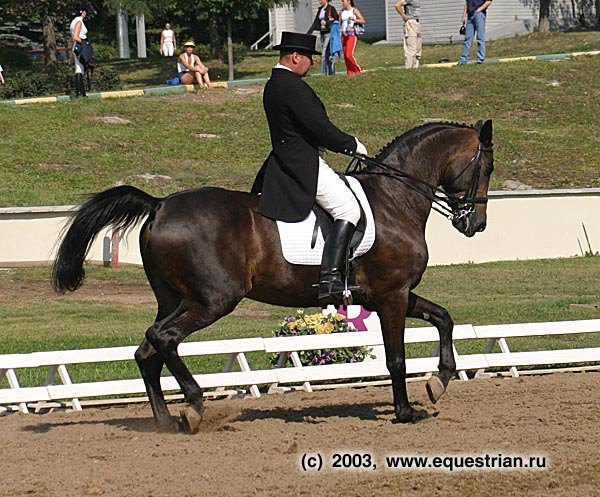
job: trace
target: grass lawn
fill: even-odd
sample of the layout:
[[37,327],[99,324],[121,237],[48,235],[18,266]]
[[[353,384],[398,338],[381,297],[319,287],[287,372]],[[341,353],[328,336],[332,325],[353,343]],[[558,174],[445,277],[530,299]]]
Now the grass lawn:
[[[487,60],[509,57],[591,51],[600,49],[600,32],[574,32],[572,33],[535,33],[499,40],[486,42]],[[105,65],[117,70],[120,74],[124,88],[134,88],[160,85],[165,80],[176,75],[175,58],[171,59],[155,57],[148,59],[134,59],[126,61],[115,60]],[[402,46],[394,45],[378,45],[360,40],[354,53],[363,70],[372,70],[380,68],[404,66],[404,55]],[[272,68],[277,61],[277,52],[267,50],[255,52],[249,52],[243,60],[235,65],[235,79],[251,79],[268,77]],[[426,45],[423,50],[422,64],[430,64],[445,60],[454,62],[458,60],[463,42],[445,45]],[[227,80],[227,65],[219,61],[206,60],[213,80]],[[345,66],[342,60],[336,66],[336,71],[345,75]],[[315,57],[315,73],[319,72],[320,60]]]
[[[567,259],[439,266],[429,268],[417,293],[446,307],[456,323],[489,324],[570,320],[600,318],[600,312],[587,312],[570,309],[569,303],[595,303],[600,299],[600,265],[597,257]],[[0,316],[3,326],[0,354],[51,350],[138,345],[155,315],[155,305],[122,305],[104,302],[100,296],[97,301],[66,299],[60,296],[24,297],[7,295],[0,298]],[[192,335],[188,340],[213,340],[271,335],[283,317],[296,311],[244,300],[233,314]],[[509,341],[513,350],[600,346],[600,336],[595,335],[517,339]],[[145,277],[141,268],[126,268],[115,271],[105,268],[93,266],[88,268],[88,286],[101,281],[115,283],[115,293],[123,293],[129,285],[145,284]],[[139,377],[136,365],[132,362],[77,366],[71,370],[77,381],[105,378]],[[48,268],[20,268],[2,276],[16,282],[43,289],[48,286]],[[210,357],[205,359],[187,358],[187,362],[195,373],[220,371],[224,357]],[[18,374],[23,384],[39,384],[44,381],[45,371],[24,370]],[[457,342],[459,353],[484,352],[485,342]],[[424,356],[431,351],[432,345],[420,344],[408,347],[409,356]],[[252,368],[268,367],[268,358],[263,354],[251,354],[249,358]],[[409,320],[408,326],[424,326],[423,321]]]
[[[271,147],[261,99],[262,85],[194,94],[69,102],[50,105],[0,106],[0,169],[4,178],[0,188],[0,206],[54,205],[79,203],[82,195],[108,188],[120,180],[161,196],[188,188],[207,185],[247,190]],[[395,137],[413,127],[436,120],[472,123],[479,119],[493,118],[496,166],[491,188],[498,190],[504,180],[515,179],[539,188],[600,187],[598,116],[600,112],[600,57],[586,57],[573,60],[521,62],[411,71],[382,69],[350,78],[307,78],[325,103],[333,122],[361,139],[373,154]],[[328,159],[335,168],[342,170],[348,162],[344,156],[329,153]],[[131,122],[123,124],[107,124],[100,119],[114,115]],[[555,48],[569,45],[559,41],[575,35],[551,35]],[[143,179],[144,173],[158,173],[169,177],[153,181]],[[582,33],[582,37],[595,37],[598,33]],[[368,47],[384,51],[392,47]]]

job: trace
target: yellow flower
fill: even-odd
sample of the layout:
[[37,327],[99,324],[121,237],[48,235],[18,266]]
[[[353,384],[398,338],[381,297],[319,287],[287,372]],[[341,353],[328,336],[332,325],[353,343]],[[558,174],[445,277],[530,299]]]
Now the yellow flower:
[[288,323],[288,328],[291,330],[295,330],[297,327],[297,323],[295,321],[291,321],[293,322]]
[[335,319],[338,321],[342,321],[346,319],[347,318],[343,315],[338,313],[335,315]]
[[327,323],[323,324],[319,324],[315,326],[315,330],[317,334],[327,334],[331,333],[334,329],[334,325],[331,323]]

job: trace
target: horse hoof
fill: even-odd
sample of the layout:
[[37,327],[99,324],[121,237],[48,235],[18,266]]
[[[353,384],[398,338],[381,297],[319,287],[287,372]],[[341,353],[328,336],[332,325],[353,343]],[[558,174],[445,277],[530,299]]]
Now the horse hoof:
[[188,406],[183,409],[180,412],[181,419],[183,424],[183,431],[190,434],[194,434],[198,433],[202,420],[203,416],[192,406]]
[[437,376],[433,376],[427,381],[426,387],[427,393],[431,402],[435,404],[444,393],[445,391],[445,387],[442,381]]
[[411,408],[405,412],[398,413],[395,418],[392,422],[396,424],[405,424],[410,423],[415,424],[432,416],[425,410],[416,410]]
[[182,430],[181,422],[175,417],[169,416],[168,420],[158,422],[157,426],[159,432],[164,433],[176,433]]

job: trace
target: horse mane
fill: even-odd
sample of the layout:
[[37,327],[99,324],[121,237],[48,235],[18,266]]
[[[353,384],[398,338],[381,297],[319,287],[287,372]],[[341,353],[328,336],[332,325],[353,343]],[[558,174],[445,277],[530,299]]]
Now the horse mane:
[[[378,152],[375,158],[382,161],[393,152],[400,152],[400,156],[406,156],[410,150],[409,151],[408,143],[414,138],[418,139],[423,135],[435,128],[468,128],[472,130],[473,126],[454,122],[434,122],[432,123],[427,123],[409,130],[393,139]],[[398,149],[405,148],[405,151]]]

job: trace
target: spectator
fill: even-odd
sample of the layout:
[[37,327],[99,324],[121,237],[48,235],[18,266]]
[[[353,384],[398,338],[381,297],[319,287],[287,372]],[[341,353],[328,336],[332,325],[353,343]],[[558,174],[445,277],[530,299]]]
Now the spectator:
[[314,31],[319,31],[322,48],[321,65],[321,71],[323,75],[335,75],[335,64],[331,57],[332,53],[330,49],[331,33],[331,26],[333,22],[338,20],[338,13],[329,0],[319,0],[320,5],[313,22],[306,34],[310,34]]
[[420,9],[420,1],[416,0],[400,0],[395,5],[395,9],[401,16],[404,22],[404,42],[405,68],[418,68],[422,52],[422,44],[421,27],[419,23]]
[[171,28],[171,24],[167,22],[165,25],[165,29],[161,32],[160,47],[159,51],[163,56],[168,57],[172,57],[177,49],[176,37],[175,34]]
[[93,50],[88,35],[88,30],[84,22],[87,17],[87,7],[83,6],[78,11],[79,15],[74,18],[70,25],[70,30],[72,37],[73,45],[72,49],[75,61],[75,83],[76,93],[75,97],[86,97],[86,93],[83,75],[86,70],[86,61],[92,60],[93,54]]
[[1,65],[0,66],[0,84],[5,84],[5,81],[3,75],[3,69]]
[[202,63],[198,55],[194,54],[195,44],[193,41],[187,41],[184,45],[184,51],[179,55],[177,64],[178,70],[178,76],[182,84],[193,84],[195,82],[201,87],[211,88],[211,83],[208,72],[208,68]]
[[364,25],[366,21],[359,10],[354,7],[354,0],[342,0],[343,9],[340,15],[340,21],[342,33],[342,39],[343,53],[348,75],[358,74],[362,71],[354,56],[354,52],[357,42],[357,38],[355,30],[355,24]]
[[472,43],[476,32],[477,34],[477,63],[482,64],[485,59],[485,26],[487,9],[493,0],[465,0],[464,11],[462,21],[463,25],[466,25],[465,37],[462,52],[458,62],[460,64],[467,64]]

